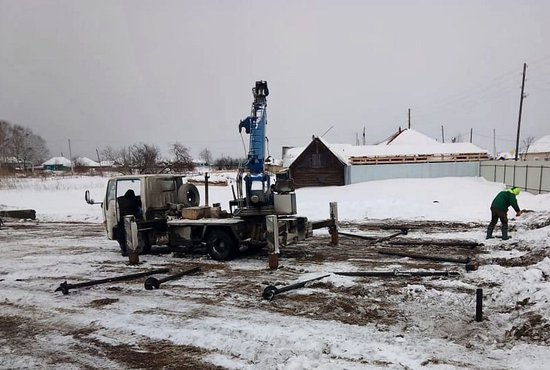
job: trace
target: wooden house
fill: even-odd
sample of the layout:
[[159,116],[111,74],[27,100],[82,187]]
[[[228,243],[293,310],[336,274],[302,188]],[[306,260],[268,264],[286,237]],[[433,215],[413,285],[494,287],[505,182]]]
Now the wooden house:
[[299,154],[288,167],[296,188],[315,186],[339,186],[345,184],[345,169],[347,165],[346,160],[342,158],[329,149],[327,145],[322,139],[315,137],[309,145],[305,149],[297,148],[288,148],[286,154],[290,154],[293,149],[301,150]]

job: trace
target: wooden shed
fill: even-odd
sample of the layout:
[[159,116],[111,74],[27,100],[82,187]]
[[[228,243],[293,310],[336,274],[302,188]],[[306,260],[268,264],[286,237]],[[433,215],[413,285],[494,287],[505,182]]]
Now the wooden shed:
[[330,150],[324,142],[318,138],[314,138],[312,141],[289,166],[290,173],[296,188],[318,186],[338,186],[345,185],[345,174],[346,162],[341,158]]

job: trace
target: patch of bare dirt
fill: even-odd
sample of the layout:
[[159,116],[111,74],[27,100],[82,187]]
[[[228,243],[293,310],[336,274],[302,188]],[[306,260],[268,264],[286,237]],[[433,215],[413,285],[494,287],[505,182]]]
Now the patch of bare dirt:
[[77,330],[71,334],[80,344],[78,349],[93,354],[99,352],[111,360],[124,365],[125,368],[136,369],[161,369],[165,370],[178,369],[186,370],[189,369],[223,369],[201,361],[201,357],[209,353],[209,351],[199,348],[191,346],[178,345],[165,341],[142,341],[135,345],[121,344],[123,345],[112,345],[98,340],[92,337],[93,331],[89,330]]
[[89,307],[93,307],[97,308],[101,307],[115,303],[119,301],[119,299],[115,298],[102,298],[104,299],[100,299],[92,300],[88,305]]
[[550,344],[550,325],[547,320],[539,314],[528,312],[523,319],[523,323],[515,326],[506,332],[506,337],[533,343],[543,343]]
[[540,262],[545,258],[550,256],[550,249],[544,249],[540,250],[531,251],[521,256],[512,258],[497,258],[492,261],[494,265],[495,264],[506,267],[511,267],[528,266],[536,264]]

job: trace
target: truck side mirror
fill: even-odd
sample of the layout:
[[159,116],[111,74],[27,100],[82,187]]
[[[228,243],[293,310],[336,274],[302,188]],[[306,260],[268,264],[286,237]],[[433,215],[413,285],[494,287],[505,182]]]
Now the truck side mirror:
[[85,199],[87,203],[92,205],[97,204],[102,204],[102,202],[96,202],[91,198],[89,190],[86,190],[85,193]]

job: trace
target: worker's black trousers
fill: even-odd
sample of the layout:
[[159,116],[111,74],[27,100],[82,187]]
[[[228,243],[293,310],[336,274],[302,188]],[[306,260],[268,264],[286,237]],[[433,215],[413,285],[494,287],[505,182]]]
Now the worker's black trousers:
[[507,211],[498,210],[494,208],[491,208],[491,212],[492,218],[487,230],[487,239],[492,238],[492,234],[495,226],[500,218],[502,226],[502,237],[504,240],[508,239],[508,224]]

